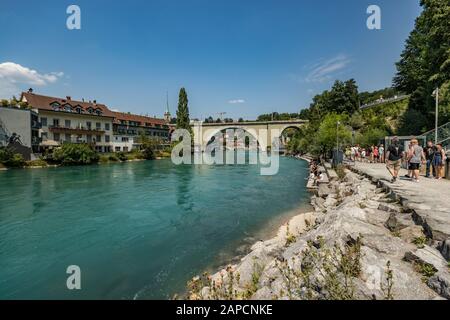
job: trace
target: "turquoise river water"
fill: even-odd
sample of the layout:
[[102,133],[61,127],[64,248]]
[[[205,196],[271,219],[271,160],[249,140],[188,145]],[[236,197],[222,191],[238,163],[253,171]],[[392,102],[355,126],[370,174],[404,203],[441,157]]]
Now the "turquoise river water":
[[[166,299],[184,290],[186,282],[193,276],[218,267],[239,253],[239,249],[263,236],[297,212],[299,208],[308,206],[309,198],[304,184],[308,173],[306,162],[281,157],[279,174],[272,176],[259,176],[259,167],[254,165],[226,166],[175,166],[168,160],[163,160],[76,167],[0,171],[0,299]],[[67,277],[66,270],[69,265],[78,265],[81,270],[81,290],[68,290],[66,284]]]

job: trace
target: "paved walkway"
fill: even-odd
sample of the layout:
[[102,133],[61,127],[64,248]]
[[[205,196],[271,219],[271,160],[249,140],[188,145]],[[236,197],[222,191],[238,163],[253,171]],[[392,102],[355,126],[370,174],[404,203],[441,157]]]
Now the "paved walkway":
[[[361,163],[357,162],[352,168],[357,172],[368,176],[373,182],[377,183],[392,193],[401,202],[404,207],[413,211],[413,216],[416,222],[424,226],[426,232],[435,240],[442,241],[450,238],[450,180],[439,180],[422,177],[419,183],[412,182],[406,178],[402,178],[398,181],[394,183],[390,182],[391,176],[387,170],[385,164],[377,164]],[[399,176],[403,176],[408,172],[402,168]]]

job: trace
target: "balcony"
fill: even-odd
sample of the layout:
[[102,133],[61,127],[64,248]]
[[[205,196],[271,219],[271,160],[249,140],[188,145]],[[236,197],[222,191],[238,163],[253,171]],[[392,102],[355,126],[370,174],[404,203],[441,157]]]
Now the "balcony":
[[104,130],[96,128],[80,127],[73,127],[57,126],[53,125],[48,127],[51,132],[60,133],[81,134],[90,134],[95,135],[100,134],[104,134],[105,132]]

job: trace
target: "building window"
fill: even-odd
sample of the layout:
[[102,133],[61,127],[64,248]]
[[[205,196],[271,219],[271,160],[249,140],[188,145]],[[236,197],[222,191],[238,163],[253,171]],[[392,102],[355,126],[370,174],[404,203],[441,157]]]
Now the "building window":
[[98,116],[101,116],[102,113],[101,110],[96,109],[98,110],[95,111]]
[[92,125],[91,122],[86,122],[87,129],[90,130],[91,130]]
[[53,126],[55,127],[59,127],[59,119],[53,119]]
[[69,104],[65,104],[67,105],[64,105],[64,111],[69,112],[73,111],[72,110],[72,108]]
[[105,130],[108,131],[110,130],[110,124],[109,123],[105,123]]
[[47,126],[47,118],[41,118],[41,125],[43,126]]
[[105,142],[108,143],[110,142],[110,136],[109,135],[105,135]]
[[71,142],[71,135],[69,134],[65,134],[65,141],[67,142]]
[[93,109],[94,108],[90,107],[89,106],[88,111],[91,115],[93,113]]
[[101,136],[100,135],[96,135],[96,140],[97,142],[101,142]]
[[123,152],[128,152],[128,147],[123,147]]
[[117,146],[115,148],[115,152],[120,152],[121,150],[121,148]]
[[53,134],[54,140],[55,141],[60,141],[60,134],[59,133],[55,133]]
[[129,138],[127,137],[122,137],[122,142],[128,142],[129,140]]
[[48,138],[48,133],[46,132],[42,132],[41,135],[42,140],[47,140]]
[[54,103],[51,104],[51,105],[54,111],[59,111],[60,104],[56,102]]
[[96,124],[96,129],[99,130],[101,129],[101,124],[102,123],[98,122]]
[[91,135],[87,135],[86,137],[87,143],[91,143],[92,141],[92,136]]
[[82,113],[82,111],[81,107],[77,107],[76,110],[77,113],[80,114]]
[[66,128],[70,128],[71,126],[71,120],[65,120],[65,126]]

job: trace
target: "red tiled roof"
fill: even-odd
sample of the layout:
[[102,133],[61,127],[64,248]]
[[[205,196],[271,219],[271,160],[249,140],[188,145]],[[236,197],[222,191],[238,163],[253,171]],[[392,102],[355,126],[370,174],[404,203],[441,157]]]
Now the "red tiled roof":
[[84,112],[82,114],[91,114],[87,112],[90,107],[94,109],[100,109],[102,113],[102,116],[114,118],[114,123],[120,124],[120,121],[130,121],[139,122],[141,126],[149,126],[145,124],[149,124],[150,126],[157,125],[165,125],[166,121],[163,119],[149,117],[120,112],[114,112],[108,109],[106,105],[90,102],[79,101],[40,95],[28,92],[23,92],[21,97],[25,97],[28,104],[35,108],[43,110],[54,110],[52,104],[55,102],[59,103],[61,107],[68,103],[73,108],[80,106]]
[[141,126],[146,126],[146,123],[150,123],[148,124],[153,125],[157,124],[160,125],[165,125],[166,121],[163,119],[154,118],[145,116],[131,114],[127,113],[119,112],[112,112],[115,118],[113,123],[120,123],[120,121],[130,121],[139,122]]
[[89,108],[93,108],[93,110],[100,109],[102,116],[109,117],[114,117],[113,112],[108,109],[106,105],[91,102],[87,102],[79,101],[47,96],[40,95],[28,92],[23,92],[21,97],[25,97],[28,104],[35,108],[43,110],[54,110],[52,104],[55,102],[60,103],[61,107],[68,104],[73,108],[79,107],[83,110],[83,114],[89,114],[88,111]]

